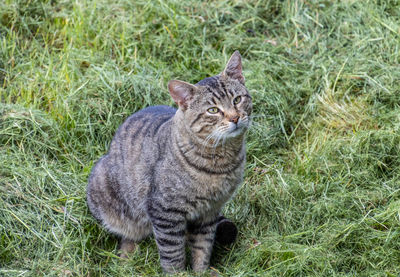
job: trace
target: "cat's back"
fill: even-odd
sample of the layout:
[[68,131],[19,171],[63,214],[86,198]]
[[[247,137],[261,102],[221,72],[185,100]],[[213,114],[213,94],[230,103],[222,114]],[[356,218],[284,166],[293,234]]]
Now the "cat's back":
[[175,108],[169,106],[163,105],[159,105],[157,106],[150,106],[138,111],[130,116],[131,117],[141,117],[146,115],[155,117],[160,116],[165,116],[169,115],[171,117],[175,114],[176,110]]
[[109,154],[115,154],[122,155],[130,150],[135,150],[142,140],[146,139],[148,142],[154,140],[163,135],[165,124],[176,114],[176,109],[169,106],[150,106],[135,113],[128,117],[122,125],[118,129],[111,143],[110,147]]
[[135,113],[128,117],[122,125],[118,128],[116,135],[117,136],[125,131],[132,131],[133,128],[139,131],[143,130],[144,131],[149,131],[150,129],[145,127],[150,127],[155,125],[160,126],[175,115],[176,109],[169,106],[162,105],[158,106],[151,106],[143,109]]

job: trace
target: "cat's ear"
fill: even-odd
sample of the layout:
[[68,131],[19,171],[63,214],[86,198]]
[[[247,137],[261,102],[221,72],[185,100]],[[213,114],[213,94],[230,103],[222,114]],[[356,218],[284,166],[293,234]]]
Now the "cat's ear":
[[175,103],[184,109],[188,108],[187,107],[188,102],[192,97],[197,89],[196,86],[186,82],[177,80],[170,80],[168,84],[168,89]]
[[238,80],[239,82],[243,84],[245,83],[245,79],[242,72],[242,64],[240,52],[236,50],[232,55],[229,60],[224,70],[221,75],[229,77],[229,78]]

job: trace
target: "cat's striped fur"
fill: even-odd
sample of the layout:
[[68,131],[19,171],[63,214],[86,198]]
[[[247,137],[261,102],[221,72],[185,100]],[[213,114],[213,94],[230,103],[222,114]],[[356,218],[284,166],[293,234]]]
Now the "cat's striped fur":
[[208,268],[217,224],[221,209],[242,181],[245,159],[245,132],[248,128],[252,105],[251,98],[245,87],[240,54],[235,51],[222,74],[205,79],[194,85],[179,81],[171,81],[168,86],[171,95],[180,108],[176,109],[165,106],[148,107],[130,116],[119,128],[110,146],[108,153],[99,160],[93,169],[89,179],[87,194],[88,205],[93,215],[110,231],[122,237],[121,250],[131,251],[134,243],[154,233],[159,251],[161,265],[164,271],[171,272],[183,270],[185,266],[185,244],[191,247],[192,267],[194,271],[203,271]]

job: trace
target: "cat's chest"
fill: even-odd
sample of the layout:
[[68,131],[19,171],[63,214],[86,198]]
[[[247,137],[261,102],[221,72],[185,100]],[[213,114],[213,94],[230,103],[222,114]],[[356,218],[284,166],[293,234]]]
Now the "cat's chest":
[[194,193],[200,196],[208,197],[209,198],[218,201],[220,197],[222,197],[228,194],[232,194],[240,182],[242,176],[241,172],[233,172],[229,174],[225,174],[221,176],[205,175],[207,174],[197,176],[197,178],[192,182],[195,184],[194,189]]
[[226,202],[230,199],[242,180],[242,172],[239,171],[228,174],[224,174],[223,176],[210,176],[204,175],[197,179],[193,180],[191,194],[189,198],[192,203],[192,207],[189,213],[189,217],[193,219],[213,214],[219,211]]

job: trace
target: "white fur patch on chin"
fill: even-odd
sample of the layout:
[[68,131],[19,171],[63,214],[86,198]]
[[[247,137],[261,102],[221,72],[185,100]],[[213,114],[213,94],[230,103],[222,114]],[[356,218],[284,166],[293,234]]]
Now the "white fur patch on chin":
[[224,137],[226,138],[230,138],[235,137],[241,134],[246,131],[246,126],[243,125],[245,124],[240,124],[240,121],[239,124],[230,123],[229,127],[225,132]]

